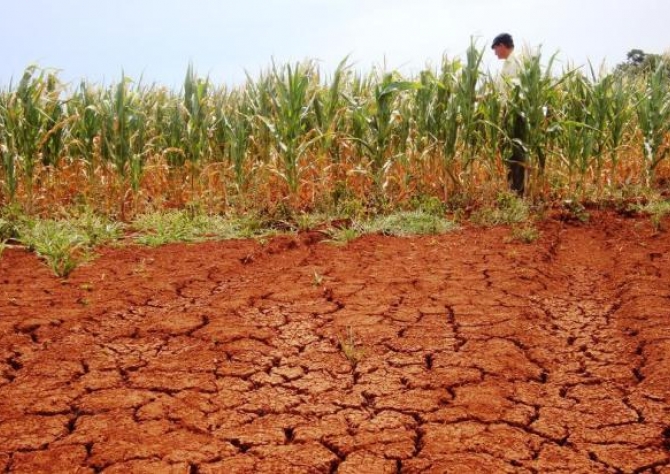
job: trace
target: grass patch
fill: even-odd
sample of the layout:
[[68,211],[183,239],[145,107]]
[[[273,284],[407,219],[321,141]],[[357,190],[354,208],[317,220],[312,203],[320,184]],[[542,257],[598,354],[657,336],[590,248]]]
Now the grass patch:
[[521,225],[513,226],[511,230],[510,236],[507,242],[518,242],[528,244],[530,244],[538,240],[540,236],[540,232],[533,224],[528,223]]
[[155,247],[170,243],[187,242],[200,242],[208,240],[222,240],[238,238],[249,238],[269,235],[276,232],[268,222],[259,217],[251,215],[233,218],[219,215],[193,214],[187,211],[174,210],[166,212],[154,212],[138,216],[132,223],[132,228],[141,234],[135,237],[135,241],[141,244]]
[[330,242],[343,245],[365,234],[378,234],[404,237],[409,236],[442,234],[456,229],[457,225],[453,222],[437,215],[419,210],[413,211],[404,211],[384,216],[375,217],[366,221],[352,221],[351,225],[346,227],[329,229]]
[[86,212],[76,216],[72,217],[68,220],[71,224],[84,239],[85,243],[88,247],[93,247],[110,243],[118,240],[122,238],[124,230],[123,224],[111,221],[106,218],[91,212]]
[[375,218],[363,225],[364,233],[380,233],[384,235],[399,236],[432,235],[445,233],[457,229],[456,224],[439,216],[419,210],[420,211],[411,211],[401,212]]
[[516,224],[528,221],[530,214],[529,206],[525,201],[514,194],[505,192],[498,195],[495,203],[493,206],[480,209],[473,213],[471,217],[472,222],[479,225],[488,226]]
[[151,246],[158,246],[170,243],[203,241],[212,238],[231,238],[238,235],[239,231],[233,222],[220,216],[211,216],[200,214],[193,215],[187,211],[170,211],[166,212],[157,212],[141,215],[133,222],[132,227],[141,233],[135,240],[141,244]]
[[192,242],[202,238],[203,231],[193,217],[191,217],[187,211],[169,211],[167,212],[155,212],[138,216],[132,224],[133,228],[142,234],[134,238],[139,244],[155,247],[170,243],[181,242]]
[[327,232],[329,236],[328,241],[334,244],[339,245],[345,245],[361,236],[363,232],[359,225],[355,224],[350,227],[338,228],[330,228]]
[[325,214],[319,213],[299,213],[294,217],[295,225],[298,231],[307,231],[319,226],[322,223],[327,221],[329,217]]

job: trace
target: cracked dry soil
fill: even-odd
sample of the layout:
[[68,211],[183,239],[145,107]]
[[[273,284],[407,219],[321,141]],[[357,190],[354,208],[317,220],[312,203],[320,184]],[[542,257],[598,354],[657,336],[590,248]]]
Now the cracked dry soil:
[[76,270],[67,281],[56,279],[31,253],[8,249],[0,260],[0,472],[135,473],[670,473],[670,233],[654,233],[648,220],[601,213],[589,225],[577,226],[555,220],[542,224],[542,238],[532,245],[505,243],[509,229],[466,229],[438,237],[404,238],[368,236],[340,248],[321,241],[318,233],[276,238],[266,244],[238,241],[145,248],[102,249],[100,258]]

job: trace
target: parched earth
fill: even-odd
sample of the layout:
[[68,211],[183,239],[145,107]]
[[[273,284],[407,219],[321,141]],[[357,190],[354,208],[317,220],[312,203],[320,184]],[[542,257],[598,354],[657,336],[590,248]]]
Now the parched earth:
[[530,245],[508,242],[509,228],[466,228],[443,236],[414,238],[367,236],[340,248],[323,241],[318,231],[267,241],[231,241],[150,249],[136,246],[102,249],[98,259],[76,270],[67,281],[55,278],[35,256],[19,249],[6,250],[0,261],[0,472],[23,473],[546,473],[670,473],[670,232],[655,233],[648,220],[601,213],[585,226],[552,220],[542,224],[540,240]]

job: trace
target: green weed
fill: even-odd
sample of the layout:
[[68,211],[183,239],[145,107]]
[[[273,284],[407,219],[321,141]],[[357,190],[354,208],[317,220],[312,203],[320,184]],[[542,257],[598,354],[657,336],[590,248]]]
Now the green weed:
[[59,277],[66,277],[87,257],[85,248],[86,237],[77,232],[76,228],[68,221],[39,220],[30,223],[21,230],[19,241],[35,252],[40,257],[45,260],[50,269]]
[[83,236],[86,245],[91,247],[106,244],[120,239],[123,234],[123,224],[111,221],[106,218],[91,212],[86,212],[69,220],[72,226],[77,230],[79,234]]

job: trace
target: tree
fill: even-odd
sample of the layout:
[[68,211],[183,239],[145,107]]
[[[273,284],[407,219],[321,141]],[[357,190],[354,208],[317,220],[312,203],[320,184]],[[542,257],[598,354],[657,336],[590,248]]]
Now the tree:
[[666,56],[660,54],[646,53],[640,49],[632,49],[626,54],[627,60],[624,62],[618,64],[615,68],[615,73],[631,76],[646,75],[649,73],[654,71],[662,64],[670,78],[670,62]]

